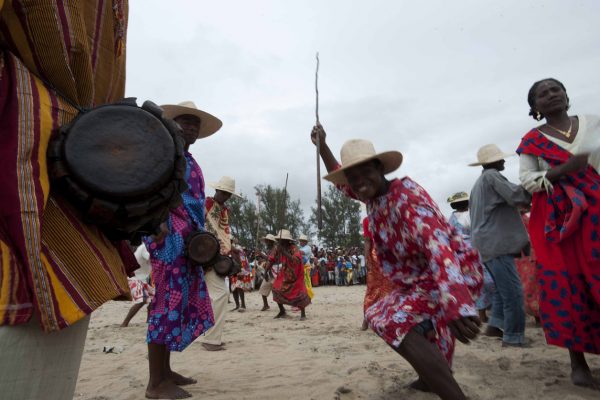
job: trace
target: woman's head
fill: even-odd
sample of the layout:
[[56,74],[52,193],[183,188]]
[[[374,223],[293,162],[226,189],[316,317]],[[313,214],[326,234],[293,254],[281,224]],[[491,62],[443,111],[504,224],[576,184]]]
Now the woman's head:
[[530,110],[529,114],[536,120],[540,120],[551,114],[563,112],[567,111],[570,106],[568,97],[565,86],[559,81],[553,78],[548,78],[536,82],[533,84],[528,93],[528,103],[530,106]]

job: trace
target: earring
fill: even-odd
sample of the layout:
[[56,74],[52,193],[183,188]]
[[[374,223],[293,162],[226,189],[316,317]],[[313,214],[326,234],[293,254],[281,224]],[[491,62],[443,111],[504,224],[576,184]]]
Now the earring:
[[542,118],[542,116],[539,111],[536,111],[535,117],[537,121],[540,121]]

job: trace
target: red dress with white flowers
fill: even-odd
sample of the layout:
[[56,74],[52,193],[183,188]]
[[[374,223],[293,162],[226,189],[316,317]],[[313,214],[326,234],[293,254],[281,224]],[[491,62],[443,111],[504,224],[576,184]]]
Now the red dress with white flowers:
[[[462,316],[477,316],[474,300],[479,294],[482,284],[482,267],[477,253],[447,221],[427,192],[409,177],[392,180],[388,193],[367,202],[369,226],[378,260],[385,277],[391,281],[392,290],[365,310],[365,317],[370,327],[392,347],[398,348],[406,335],[414,326],[429,319],[435,328],[436,336],[433,340],[451,365],[454,346],[454,338],[447,323]],[[348,187],[339,187],[349,195],[353,196]]]

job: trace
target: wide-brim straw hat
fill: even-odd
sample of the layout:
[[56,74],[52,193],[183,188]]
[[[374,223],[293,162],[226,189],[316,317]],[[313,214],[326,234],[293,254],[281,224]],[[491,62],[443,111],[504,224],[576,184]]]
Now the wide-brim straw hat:
[[217,190],[223,191],[229,193],[238,197],[242,196],[235,192],[235,180],[232,178],[227,176],[223,176],[218,182],[210,182],[208,185],[213,188]]
[[477,155],[477,162],[471,163],[467,165],[471,166],[478,166],[493,163],[515,155],[515,154],[504,153],[497,145],[493,144],[488,144],[483,146],[478,150]]
[[275,236],[271,234],[267,234],[266,236],[261,239],[270,241],[275,242],[276,240]]
[[344,172],[348,169],[363,163],[373,160],[378,160],[382,163],[384,174],[392,172],[399,168],[402,163],[403,157],[401,153],[397,151],[387,151],[379,153],[376,152],[372,142],[362,139],[353,139],[345,142],[340,151],[341,167],[335,171],[325,176],[323,178],[335,184],[346,184],[348,183]]
[[298,241],[307,241],[308,243],[308,238],[305,234],[301,234],[298,239]]
[[295,241],[291,234],[289,230],[283,229],[282,229],[275,235],[275,239],[278,241],[282,240],[286,240],[294,242]]
[[208,113],[198,109],[192,101],[185,101],[175,105],[162,105],[161,107],[164,111],[163,116],[173,119],[179,116],[186,115],[192,115],[198,117],[201,121],[198,138],[205,138],[217,132],[222,126],[222,121]]
[[451,204],[469,200],[469,195],[465,192],[458,192],[452,195],[453,196],[448,197],[447,202]]

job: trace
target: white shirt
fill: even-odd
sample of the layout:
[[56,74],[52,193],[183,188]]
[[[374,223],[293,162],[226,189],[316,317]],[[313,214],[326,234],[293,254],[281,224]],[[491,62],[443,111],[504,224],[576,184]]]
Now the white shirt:
[[[562,148],[568,151],[572,154],[590,153],[588,163],[598,171],[600,171],[600,117],[593,115],[578,115],[579,127],[576,137],[572,143],[547,135],[541,130],[545,137]],[[542,158],[527,154],[520,154],[520,163],[519,178],[524,188],[532,193],[544,190],[544,185],[551,187],[552,185],[544,179],[547,171],[552,167]]]
[[144,244],[142,244],[135,251],[134,255],[137,261],[140,266],[141,267],[134,272],[136,279],[146,280],[150,274],[151,268],[150,255],[146,248]]

